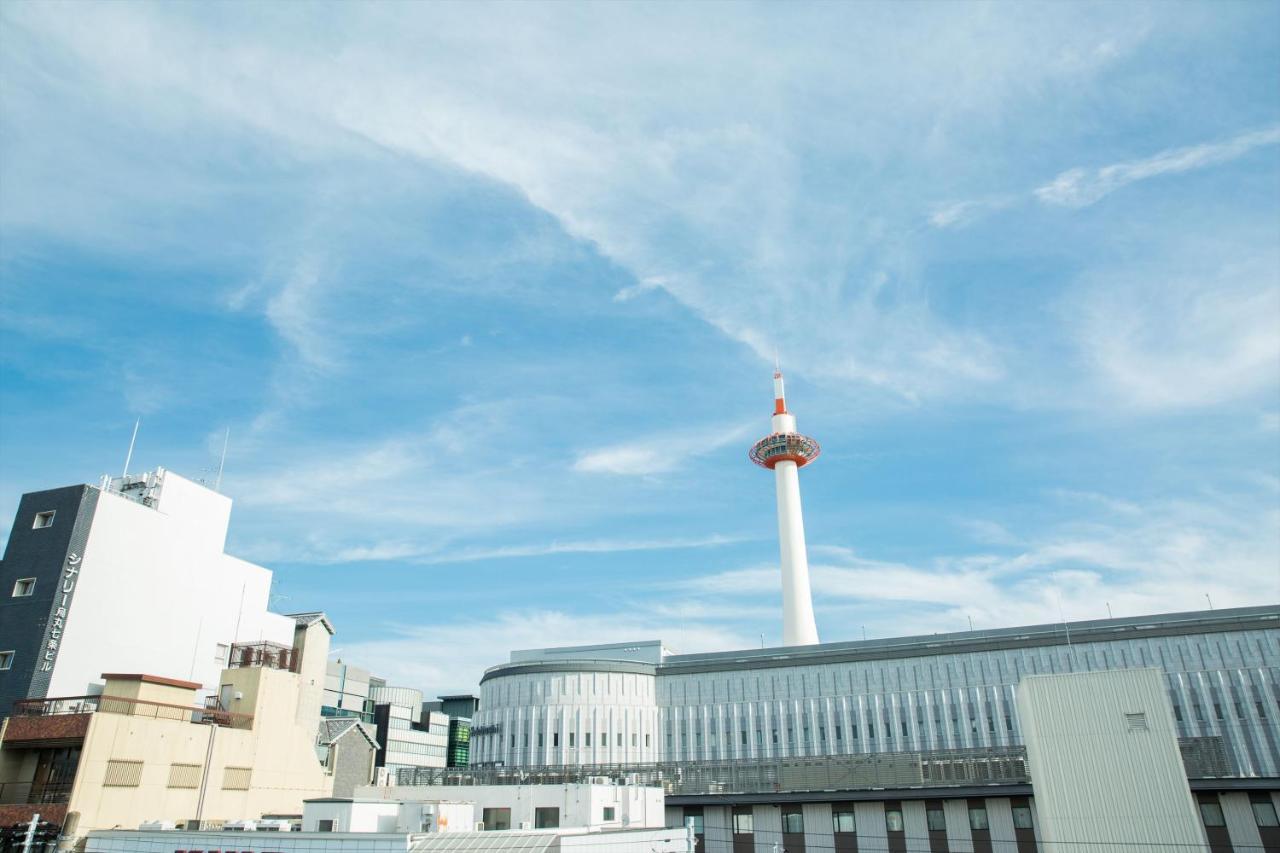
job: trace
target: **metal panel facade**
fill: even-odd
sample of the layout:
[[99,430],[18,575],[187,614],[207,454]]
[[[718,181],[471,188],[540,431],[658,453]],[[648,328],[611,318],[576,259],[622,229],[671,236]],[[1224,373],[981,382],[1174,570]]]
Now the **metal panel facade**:
[[1028,764],[1033,780],[1044,853],[1070,853],[1085,845],[1096,853],[1127,853],[1139,845],[1162,844],[1194,849],[1205,841],[1177,744],[1176,731],[1164,677],[1159,670],[1145,669],[1027,678],[1019,685],[1018,702],[1028,750]]

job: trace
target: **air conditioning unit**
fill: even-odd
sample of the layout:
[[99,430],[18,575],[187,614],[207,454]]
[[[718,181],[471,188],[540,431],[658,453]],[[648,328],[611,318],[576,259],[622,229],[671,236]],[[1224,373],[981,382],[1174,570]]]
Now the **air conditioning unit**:
[[474,825],[474,831],[485,831],[485,825],[484,821],[477,821]]
[[141,823],[139,826],[139,831],[169,831],[177,829],[174,821],[164,820],[155,820]]
[[532,824],[528,821],[521,821],[519,824],[519,830],[528,830],[532,829]]
[[236,821],[230,821],[224,824],[223,831],[255,831],[257,827],[257,822],[253,820],[238,820]]

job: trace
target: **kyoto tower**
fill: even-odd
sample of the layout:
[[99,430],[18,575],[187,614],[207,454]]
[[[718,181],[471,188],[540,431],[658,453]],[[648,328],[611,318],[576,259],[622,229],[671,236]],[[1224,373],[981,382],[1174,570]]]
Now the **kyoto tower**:
[[819,642],[813,610],[799,488],[798,469],[817,458],[821,450],[816,440],[796,432],[795,417],[786,410],[782,372],[776,368],[774,373],[775,409],[771,422],[773,433],[757,441],[748,454],[755,464],[774,470],[776,483],[782,581],[783,615],[783,643],[788,646],[815,644]]

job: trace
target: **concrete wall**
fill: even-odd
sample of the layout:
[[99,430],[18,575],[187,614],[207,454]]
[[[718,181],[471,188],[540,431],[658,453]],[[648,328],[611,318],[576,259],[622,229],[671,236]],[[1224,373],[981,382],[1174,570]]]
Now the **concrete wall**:
[[1085,842],[1097,853],[1126,853],[1138,845],[1162,844],[1193,849],[1206,843],[1198,811],[1190,792],[1177,743],[1177,733],[1163,673],[1155,669],[1027,677],[1019,684],[1017,700],[1026,740],[1029,772],[1033,781],[1044,853],[1073,853]]
[[157,504],[154,508],[108,491],[99,494],[78,577],[78,581],[47,696],[84,695],[104,671],[152,673],[199,682],[211,691],[216,690],[218,674],[226,664],[225,652],[232,642],[268,640],[290,646],[293,639],[294,620],[267,611],[271,571],[223,553],[231,506],[230,499],[165,470]]
[[[318,712],[308,724],[297,722],[298,675],[273,669],[247,668],[226,671],[223,679],[240,687],[253,704],[237,709],[254,715],[252,729],[227,728],[178,720],[99,712],[91,717],[70,802],[67,832],[80,836],[93,829],[130,828],[150,820],[186,820],[225,821],[257,818],[268,813],[301,814],[303,799],[329,795],[331,782],[316,758],[314,746]],[[138,785],[106,785],[114,761],[142,762]],[[173,765],[198,765],[199,787],[174,787],[170,785]],[[227,768],[250,768],[248,790],[228,786]]]

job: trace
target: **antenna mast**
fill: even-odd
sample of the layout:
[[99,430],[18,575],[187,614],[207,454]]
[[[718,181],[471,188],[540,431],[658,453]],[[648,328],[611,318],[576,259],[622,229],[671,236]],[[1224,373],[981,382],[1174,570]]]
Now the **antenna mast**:
[[127,476],[128,469],[131,461],[140,424],[140,417],[135,421],[135,425],[129,445],[123,470],[122,477]]
[[229,436],[230,428],[228,426],[224,435],[224,443],[221,455],[214,488],[215,491],[220,491],[220,486],[222,478],[229,441]]

